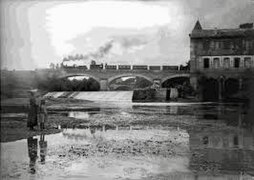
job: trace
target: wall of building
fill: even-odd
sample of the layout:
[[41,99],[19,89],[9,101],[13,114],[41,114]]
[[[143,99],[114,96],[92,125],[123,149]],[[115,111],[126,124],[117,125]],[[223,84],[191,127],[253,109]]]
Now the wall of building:
[[[212,69],[213,71],[220,70],[232,70],[243,71],[247,69],[254,68],[254,55],[233,55],[221,56],[215,55],[217,56],[197,56],[196,59],[196,66],[197,70],[202,71],[210,70]],[[205,64],[205,60],[208,59],[209,61],[209,67],[206,67]],[[236,66],[235,62],[239,60],[239,66]]]
[[204,97],[201,95],[205,94],[206,87],[202,87],[205,83],[200,83],[200,78],[206,77],[207,79],[212,78],[219,83],[217,83],[216,91],[218,91],[218,99],[223,99],[223,93],[224,95],[228,92],[225,92],[225,83],[229,78],[233,78],[239,80],[239,91],[241,90],[241,86],[242,82],[246,75],[246,72],[250,70],[254,71],[254,30],[252,27],[248,28],[228,29],[202,29],[202,28],[199,22],[197,22],[190,36],[190,61],[191,69],[190,67],[191,76],[190,80],[191,84],[194,88],[199,93],[198,97]]
[[[244,63],[245,59],[250,59],[251,63],[250,67],[254,67],[254,38],[250,36],[251,37],[245,37],[239,38],[241,37],[223,38],[191,38],[191,53],[190,51],[191,59],[191,71],[200,70],[202,71],[204,68],[204,59],[209,57],[210,61],[210,66],[211,68],[215,68],[213,61],[215,58],[219,58],[220,62],[220,67],[229,68],[234,68],[234,58],[238,58],[238,56],[241,60],[240,68],[241,67],[242,68],[246,67]],[[222,61],[227,58],[231,59],[230,60],[230,65],[229,67],[225,67],[225,63]]]

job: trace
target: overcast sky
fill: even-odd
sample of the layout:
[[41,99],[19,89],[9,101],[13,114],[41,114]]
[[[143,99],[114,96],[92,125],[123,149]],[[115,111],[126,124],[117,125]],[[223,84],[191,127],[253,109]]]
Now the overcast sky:
[[183,64],[189,60],[189,35],[198,18],[204,28],[237,28],[239,24],[247,22],[254,22],[254,0],[175,0],[161,1],[157,0],[129,1],[98,1],[64,0],[60,1],[26,0],[22,1],[16,0],[1,0],[1,68],[16,69],[26,69],[43,68],[48,67],[51,62],[56,63],[60,63],[64,57],[69,55],[82,54],[86,56],[88,60],[95,57],[97,62],[111,64],[129,64],[174,65]]

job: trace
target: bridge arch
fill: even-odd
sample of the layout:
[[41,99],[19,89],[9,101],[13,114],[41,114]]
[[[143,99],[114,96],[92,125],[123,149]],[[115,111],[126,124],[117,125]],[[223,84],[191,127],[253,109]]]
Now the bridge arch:
[[147,76],[140,74],[130,73],[126,73],[128,74],[121,74],[113,76],[108,79],[108,84],[110,84],[113,80],[123,77],[130,77],[128,76],[133,77],[141,77],[147,80],[152,83],[153,83],[153,79]]
[[74,74],[69,74],[63,75],[59,77],[61,79],[70,77],[79,76],[84,76],[92,78],[98,82],[99,84],[100,82],[100,78],[99,78],[95,76],[90,74],[80,73],[72,73]]
[[161,83],[162,85],[165,81],[175,78],[183,78],[181,77],[186,78],[190,78],[190,74],[176,74],[174,75],[167,76],[163,78],[162,78]]
[[[62,85],[63,84],[65,88],[63,89],[66,89],[74,91],[96,91],[101,90],[101,82],[99,78],[95,76],[85,73],[72,73],[70,74],[66,74],[58,77],[60,81],[61,85],[60,87],[62,87]],[[75,81],[70,79],[67,79],[71,77],[84,77],[80,79],[76,79],[79,81]],[[66,81],[64,80],[71,80],[70,82]]]

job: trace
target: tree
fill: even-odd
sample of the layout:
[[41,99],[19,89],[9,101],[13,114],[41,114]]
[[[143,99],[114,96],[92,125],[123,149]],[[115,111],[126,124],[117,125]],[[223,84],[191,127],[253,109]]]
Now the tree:
[[51,68],[49,69],[55,69],[55,67],[54,63],[50,63],[49,67]]
[[100,86],[98,82],[91,78],[89,78],[87,82],[88,90],[89,91],[96,91],[100,90]]
[[148,87],[152,85],[152,83],[146,79],[138,77],[136,77],[136,82],[135,87],[138,88],[144,88]]
[[88,89],[88,85],[87,87],[88,82],[86,78],[84,78],[81,82],[80,84],[79,91],[87,91]]
[[58,63],[57,63],[55,68],[58,69],[60,68],[58,67],[60,67]]

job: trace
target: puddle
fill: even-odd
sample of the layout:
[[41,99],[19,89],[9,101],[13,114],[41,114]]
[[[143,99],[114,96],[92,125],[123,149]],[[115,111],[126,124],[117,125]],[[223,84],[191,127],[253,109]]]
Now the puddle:
[[27,113],[1,113],[1,117],[8,118],[20,117],[25,118],[27,117]]
[[90,113],[86,112],[78,111],[73,111],[68,113],[68,117],[71,117],[79,119],[88,119],[90,117]]
[[[1,179],[123,179],[243,179],[254,179],[254,140],[253,121],[245,120],[246,113],[241,110],[238,106],[232,105],[199,105],[195,104],[190,106],[140,106],[111,108],[101,107],[95,111],[73,111],[67,112],[67,116],[79,119],[87,119],[91,121],[98,121],[98,123],[93,125],[81,124],[82,128],[66,129],[62,129],[61,133],[49,135],[43,135],[8,143],[1,143]],[[179,126],[169,126],[165,124],[155,123],[147,124],[143,123],[148,120],[161,121],[162,119],[166,121],[175,121],[182,120],[186,122],[192,121],[196,124],[203,123],[202,126],[195,126],[187,128]],[[106,125],[111,119],[126,122],[120,125],[110,123]],[[140,119],[139,123],[133,124],[127,123],[131,120],[135,120]]]

